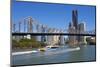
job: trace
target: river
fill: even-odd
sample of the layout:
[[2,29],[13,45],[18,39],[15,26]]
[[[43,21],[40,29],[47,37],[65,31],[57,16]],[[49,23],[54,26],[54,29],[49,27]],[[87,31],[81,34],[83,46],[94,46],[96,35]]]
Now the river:
[[58,48],[46,51],[47,52],[39,52],[33,51],[20,53],[16,52],[18,53],[13,53],[11,59],[11,64],[14,65],[27,65],[34,64],[32,65],[38,64],[42,64],[57,63],[61,63],[74,62],[78,62],[83,61],[81,62],[86,61],[95,61],[96,59],[96,45],[83,45],[79,47],[81,48],[80,49],[76,49],[72,48],[71,49],[66,46],[62,46]]

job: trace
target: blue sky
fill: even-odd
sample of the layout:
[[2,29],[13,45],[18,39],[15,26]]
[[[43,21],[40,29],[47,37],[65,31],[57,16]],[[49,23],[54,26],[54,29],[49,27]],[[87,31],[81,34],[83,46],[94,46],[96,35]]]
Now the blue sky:
[[67,29],[69,24],[70,21],[71,23],[72,19],[72,10],[76,9],[77,11],[78,9],[78,20],[79,22],[77,23],[82,23],[80,22],[85,21],[86,27],[87,30],[91,30],[95,29],[95,7],[93,6],[81,6],[75,5],[55,4],[40,3],[28,2],[18,2],[14,1],[12,4],[12,21],[15,23],[19,23],[17,22],[24,18],[28,16],[31,16],[36,19],[39,23],[44,24],[50,27],[60,29]]

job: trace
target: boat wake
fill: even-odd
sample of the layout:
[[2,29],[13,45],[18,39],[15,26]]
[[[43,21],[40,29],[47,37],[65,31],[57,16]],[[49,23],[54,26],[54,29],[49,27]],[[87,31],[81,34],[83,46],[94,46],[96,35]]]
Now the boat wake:
[[39,52],[35,50],[33,51],[29,51],[19,52],[15,52],[11,54],[13,55],[18,55],[25,54],[34,53]]
[[[55,49],[49,49],[44,52],[39,51],[37,50],[29,51],[19,52],[15,52],[11,54],[13,55],[20,55],[33,53],[38,53],[39,55],[39,56],[46,55],[50,55],[63,53],[67,52],[76,51],[80,50],[80,47],[75,47],[77,48],[69,48],[57,50],[59,48]],[[42,55],[41,54],[42,52]]]
[[59,54],[67,52],[76,51],[80,50],[80,47],[76,47],[78,48],[70,48],[59,50],[51,50],[50,52],[50,50],[44,53],[44,55],[48,55]]

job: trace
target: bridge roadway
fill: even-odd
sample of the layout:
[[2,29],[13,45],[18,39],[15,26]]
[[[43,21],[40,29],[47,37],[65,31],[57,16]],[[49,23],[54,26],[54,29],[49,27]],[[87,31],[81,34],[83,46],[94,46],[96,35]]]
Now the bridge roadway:
[[96,34],[83,34],[71,33],[12,33],[13,36],[18,36],[29,35],[33,35],[37,36],[42,35],[67,35],[70,36],[68,35],[73,36],[96,36]]

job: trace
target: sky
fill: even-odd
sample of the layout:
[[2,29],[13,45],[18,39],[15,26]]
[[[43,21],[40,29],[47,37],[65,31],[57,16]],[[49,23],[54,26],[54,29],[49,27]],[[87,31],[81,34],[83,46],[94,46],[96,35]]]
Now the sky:
[[96,29],[95,28],[95,22],[96,24],[95,19],[95,6],[85,6],[79,5],[63,4],[55,4],[51,3],[53,4],[47,3],[31,2],[27,2],[13,1],[11,7],[11,11],[12,21],[15,23],[17,23],[22,19],[26,17],[30,16],[32,17],[40,23],[48,26],[48,27],[60,29],[67,29],[69,24],[70,21],[71,23],[72,19],[72,10],[78,10],[78,23],[85,22],[86,28],[87,31],[92,30]]

